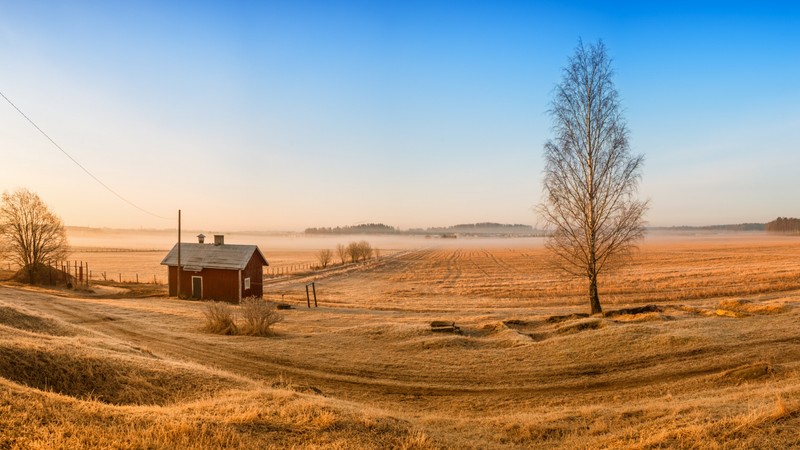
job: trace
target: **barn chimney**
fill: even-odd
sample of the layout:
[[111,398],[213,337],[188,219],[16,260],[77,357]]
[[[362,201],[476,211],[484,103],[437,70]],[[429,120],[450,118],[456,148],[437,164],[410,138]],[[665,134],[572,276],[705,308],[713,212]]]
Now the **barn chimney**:
[[197,235],[199,245],[204,243],[205,235],[203,234],[198,234],[200,235]]
[[224,235],[220,235],[214,235],[214,245],[224,245]]

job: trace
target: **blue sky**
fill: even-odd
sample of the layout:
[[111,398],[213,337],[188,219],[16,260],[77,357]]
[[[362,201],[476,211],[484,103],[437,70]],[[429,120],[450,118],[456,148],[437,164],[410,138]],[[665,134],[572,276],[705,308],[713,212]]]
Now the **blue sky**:
[[[545,114],[560,73],[581,37],[586,43],[603,39],[612,58],[635,153],[645,153],[646,163],[640,193],[653,204],[647,218],[651,225],[709,224],[766,221],[781,216],[800,216],[796,184],[800,150],[800,7],[791,3],[665,2],[273,2],[54,2],[1,1],[0,6],[0,90],[81,163],[120,194],[155,214],[170,217],[181,207],[187,227],[226,230],[298,230],[306,227],[381,222],[406,228],[486,221],[536,224],[532,207],[541,200],[542,145],[550,136],[550,118]],[[5,103],[0,103],[0,191],[24,186],[37,192],[69,225],[167,228],[174,223],[139,212],[104,190],[65,157]]]

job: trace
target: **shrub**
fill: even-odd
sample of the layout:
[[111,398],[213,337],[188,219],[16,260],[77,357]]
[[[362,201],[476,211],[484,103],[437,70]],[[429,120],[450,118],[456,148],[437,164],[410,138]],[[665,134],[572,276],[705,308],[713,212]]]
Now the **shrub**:
[[241,334],[256,336],[267,336],[272,334],[271,326],[283,320],[283,316],[277,312],[277,309],[275,304],[256,297],[249,297],[242,300],[240,308],[240,316],[242,321],[241,328]]
[[203,330],[210,333],[226,335],[233,335],[238,334],[238,328],[236,325],[233,312],[228,304],[217,302],[209,302],[204,313],[206,321]]

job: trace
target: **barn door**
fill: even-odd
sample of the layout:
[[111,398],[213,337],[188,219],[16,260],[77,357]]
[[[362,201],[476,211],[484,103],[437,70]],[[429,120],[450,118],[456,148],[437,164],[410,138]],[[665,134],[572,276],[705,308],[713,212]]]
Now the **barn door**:
[[202,292],[202,277],[192,276],[192,299],[203,299]]

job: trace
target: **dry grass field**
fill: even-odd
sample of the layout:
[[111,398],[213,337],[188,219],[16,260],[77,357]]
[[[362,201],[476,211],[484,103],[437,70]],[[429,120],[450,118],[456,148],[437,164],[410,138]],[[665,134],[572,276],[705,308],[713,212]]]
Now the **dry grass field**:
[[[388,240],[379,246],[391,250],[377,261],[315,273],[273,278],[265,283],[266,298],[293,304],[271,337],[221,336],[202,333],[204,303],[162,298],[127,298],[11,286],[0,287],[0,448],[436,448],[800,448],[800,238],[754,234],[650,237],[630,265],[600,280],[606,316],[589,317],[582,284],[556,273],[540,241],[526,239]],[[319,248],[333,248],[327,240],[295,241],[298,261]],[[269,237],[259,244],[269,260],[272,247],[288,261],[292,258],[291,243],[271,244]],[[432,333],[430,321],[455,321],[462,334]],[[320,307],[306,309],[305,283],[316,283]]]

